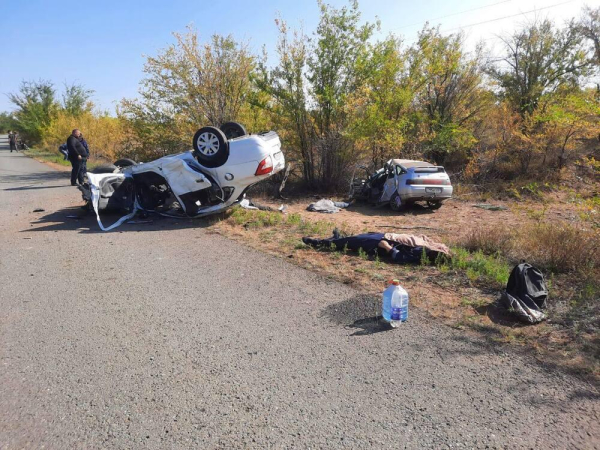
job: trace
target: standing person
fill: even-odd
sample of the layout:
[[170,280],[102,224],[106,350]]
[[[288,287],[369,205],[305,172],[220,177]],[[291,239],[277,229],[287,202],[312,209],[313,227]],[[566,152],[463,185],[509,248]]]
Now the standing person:
[[80,133],[79,140],[85,149],[85,155],[82,155],[80,171],[82,180],[84,178],[87,172],[87,161],[89,158],[90,153],[88,144],[84,137],[82,133]]
[[9,139],[10,151],[12,154],[13,150],[17,151],[17,137],[16,132],[12,131],[12,133],[10,130],[8,135]]
[[84,182],[81,170],[81,163],[86,152],[85,148],[79,140],[80,132],[78,129],[74,129],[68,138],[67,143],[69,159],[72,165],[71,178],[71,185],[75,186]]

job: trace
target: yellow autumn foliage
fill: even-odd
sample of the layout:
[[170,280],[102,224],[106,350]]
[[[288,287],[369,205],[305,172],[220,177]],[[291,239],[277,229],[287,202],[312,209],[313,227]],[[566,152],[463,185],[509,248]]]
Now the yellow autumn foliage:
[[90,151],[91,158],[103,158],[113,161],[119,153],[123,144],[125,133],[122,121],[114,117],[105,114],[93,112],[85,112],[75,117],[64,110],[60,110],[47,128],[46,126],[43,135],[43,145],[51,149],[57,148],[66,141],[73,129],[77,128],[81,131],[89,145]]

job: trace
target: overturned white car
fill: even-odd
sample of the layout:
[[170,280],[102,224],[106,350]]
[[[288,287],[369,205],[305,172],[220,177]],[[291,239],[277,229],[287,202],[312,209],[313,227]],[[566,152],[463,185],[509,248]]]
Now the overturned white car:
[[[274,131],[248,135],[243,126],[234,122],[229,122],[220,127],[203,127],[196,132],[193,141],[193,150],[161,158],[154,161],[140,164],[128,159],[122,159],[109,166],[100,166],[87,173],[88,183],[80,187],[84,199],[95,212],[100,228],[105,231],[112,229],[133,217],[137,211],[155,212],[163,215],[176,216],[198,217],[219,212],[242,200],[245,192],[249,187],[271,176],[284,168],[285,160],[278,135]],[[126,214],[110,226],[104,226],[100,218],[100,211],[121,211]]]

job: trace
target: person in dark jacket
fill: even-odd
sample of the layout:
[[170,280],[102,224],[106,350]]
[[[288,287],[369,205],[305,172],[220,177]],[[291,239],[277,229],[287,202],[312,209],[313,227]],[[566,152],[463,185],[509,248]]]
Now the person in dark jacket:
[[82,178],[86,176],[87,170],[87,161],[89,158],[90,153],[88,144],[84,137],[82,133],[80,133],[79,140],[84,147],[85,149],[85,155],[82,157],[80,170]]
[[81,171],[81,163],[86,154],[86,149],[80,141],[78,136],[82,135],[78,129],[74,129],[68,138],[67,141],[69,160],[72,166],[71,177],[71,185],[76,187],[77,183],[82,184],[84,183],[83,175]]

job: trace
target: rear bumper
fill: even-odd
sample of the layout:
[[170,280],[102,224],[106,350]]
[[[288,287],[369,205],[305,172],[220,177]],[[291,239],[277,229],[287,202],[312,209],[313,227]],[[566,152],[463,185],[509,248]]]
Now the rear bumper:
[[400,196],[404,201],[409,200],[414,201],[437,200],[442,201],[451,198],[453,193],[453,189],[452,186],[405,186],[399,192]]

